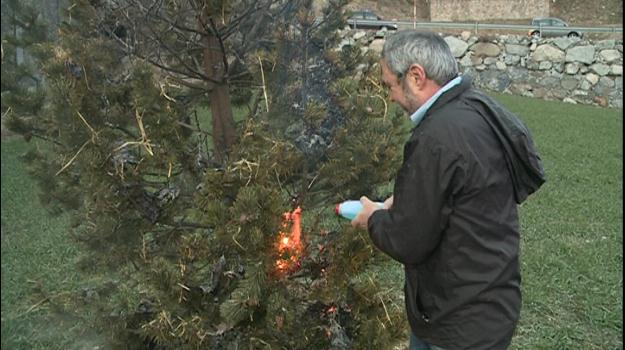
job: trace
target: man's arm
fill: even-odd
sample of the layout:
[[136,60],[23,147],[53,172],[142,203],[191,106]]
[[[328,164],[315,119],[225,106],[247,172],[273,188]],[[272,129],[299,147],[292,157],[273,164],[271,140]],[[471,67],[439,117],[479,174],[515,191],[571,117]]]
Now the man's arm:
[[453,195],[460,191],[465,171],[461,157],[423,135],[418,141],[412,141],[416,144],[406,146],[410,151],[409,156],[402,166],[396,179],[394,194],[391,200],[392,206],[388,209],[372,208],[373,204],[363,202],[368,211],[363,210],[363,217],[355,219],[357,225],[362,225],[362,221],[366,218],[371,239],[378,248],[396,260],[405,264],[417,264],[423,261],[437,245],[448,221],[448,217],[451,212],[451,200]]

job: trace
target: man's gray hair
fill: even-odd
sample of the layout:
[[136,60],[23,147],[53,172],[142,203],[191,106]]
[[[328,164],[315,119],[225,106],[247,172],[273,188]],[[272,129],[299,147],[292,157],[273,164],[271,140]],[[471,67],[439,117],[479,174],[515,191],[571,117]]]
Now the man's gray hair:
[[442,86],[454,78],[458,75],[458,65],[448,45],[439,35],[429,32],[421,32],[413,30],[404,30],[387,36],[382,53],[382,58],[386,60],[387,64],[391,71],[401,79],[412,64],[418,64],[422,66],[425,71],[427,77]]

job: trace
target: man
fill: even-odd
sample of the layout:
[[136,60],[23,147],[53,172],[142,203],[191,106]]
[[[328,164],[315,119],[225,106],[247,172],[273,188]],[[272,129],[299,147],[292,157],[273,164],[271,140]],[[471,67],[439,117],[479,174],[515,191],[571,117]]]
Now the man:
[[402,31],[388,37],[383,49],[381,62],[383,83],[390,89],[390,97],[408,112],[415,126],[404,148],[404,158],[395,180],[394,194],[381,209],[367,198],[362,196],[363,210],[352,222],[354,226],[367,228],[374,244],[382,251],[405,266],[405,296],[408,319],[412,330],[410,349],[506,349],[509,345],[519,317],[521,301],[519,262],[519,227],[517,205],[538,189],[545,180],[543,168],[529,132],[520,120],[491,98],[474,88],[469,77],[458,75],[457,63],[445,41],[436,34],[411,31]]

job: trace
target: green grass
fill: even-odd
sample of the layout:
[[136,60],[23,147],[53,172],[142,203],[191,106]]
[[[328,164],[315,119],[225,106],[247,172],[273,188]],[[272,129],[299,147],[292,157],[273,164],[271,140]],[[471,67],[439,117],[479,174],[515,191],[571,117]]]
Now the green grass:
[[[2,219],[1,272],[2,285],[1,302],[2,307],[1,344],[3,349],[77,349],[86,344],[83,340],[87,329],[80,325],[79,320],[69,316],[49,312],[61,296],[59,293],[78,288],[83,277],[76,270],[77,248],[67,234],[69,219],[69,215],[52,216],[42,208],[38,201],[38,190],[36,185],[25,173],[25,167],[18,156],[34,145],[25,143],[22,139],[13,138],[2,142],[2,162],[1,215]],[[33,292],[39,287],[45,294]],[[42,301],[46,296],[50,297],[50,302]]]
[[622,148],[622,109],[608,109],[542,101],[506,95],[495,95],[499,100],[523,119],[531,130],[542,157],[548,178],[547,183],[521,207],[522,261],[523,294],[524,300],[520,324],[512,345],[512,349],[622,349],[622,287],[623,249],[622,198],[623,155]]
[[[510,349],[622,349],[622,269],[623,265],[622,214],[622,110],[573,105],[498,94],[496,98],[522,118],[531,130],[547,170],[548,182],[520,208],[522,244],[521,251],[524,302],[520,322]],[[2,143],[2,345],[10,349],[81,348],[72,341],[82,331],[73,320],[51,323],[47,317],[50,304],[45,303],[28,313],[23,314],[41,298],[32,294],[33,281],[39,282],[52,292],[80,286],[80,276],[73,266],[78,252],[67,234],[68,216],[51,217],[38,204],[36,186],[24,174],[24,166],[16,157],[28,147],[22,140],[13,139]],[[402,272],[399,264],[391,262],[387,266],[389,276],[401,287]]]

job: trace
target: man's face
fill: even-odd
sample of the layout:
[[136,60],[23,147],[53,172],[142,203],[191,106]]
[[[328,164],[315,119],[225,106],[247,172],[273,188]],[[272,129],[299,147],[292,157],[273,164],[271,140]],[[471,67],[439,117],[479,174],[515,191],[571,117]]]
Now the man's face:
[[408,114],[412,114],[419,108],[420,104],[416,95],[413,91],[415,87],[411,85],[413,80],[408,77],[400,80],[390,69],[384,59],[381,60],[382,74],[382,82],[390,89],[390,100],[400,105]]

